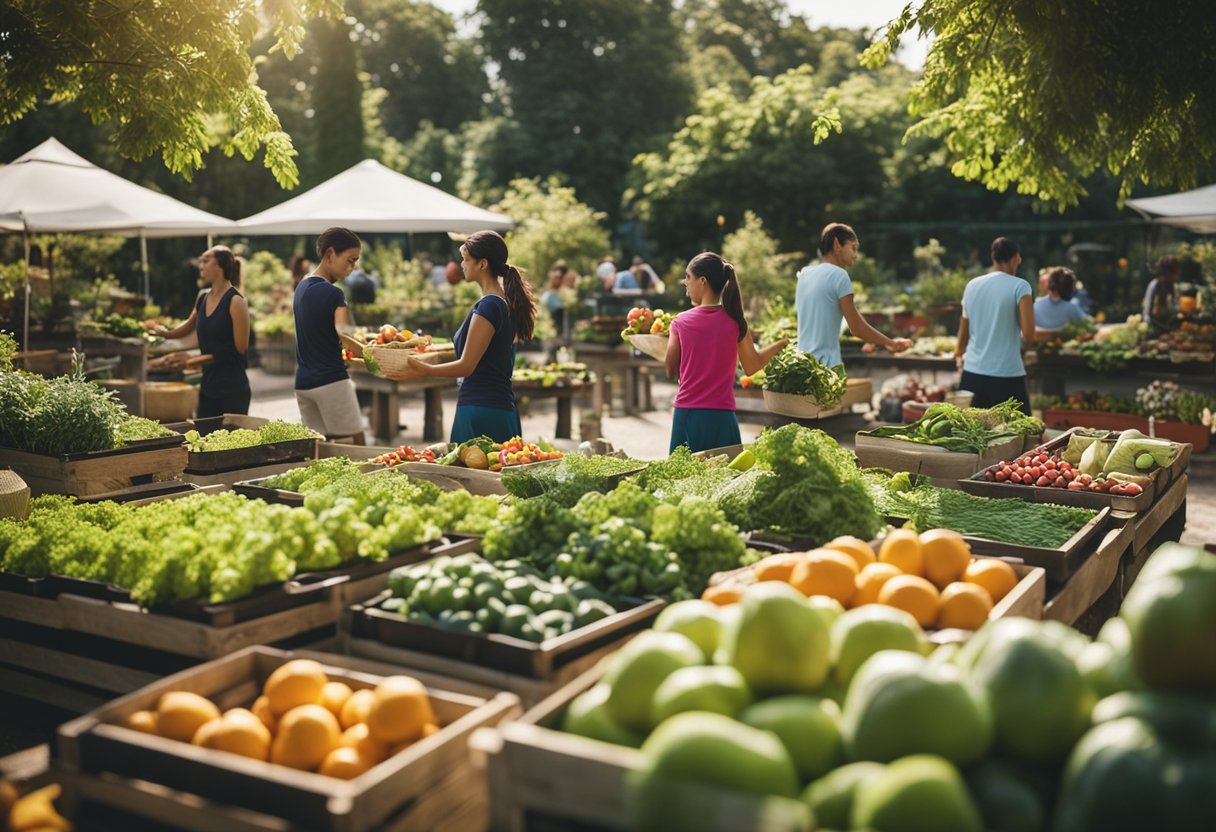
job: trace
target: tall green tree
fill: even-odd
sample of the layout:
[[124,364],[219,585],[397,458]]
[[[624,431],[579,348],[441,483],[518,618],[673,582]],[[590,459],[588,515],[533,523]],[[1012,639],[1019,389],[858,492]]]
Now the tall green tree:
[[911,93],[910,110],[917,119],[908,135],[944,138],[954,174],[1001,191],[1011,188],[1063,207],[1076,204],[1087,193],[1085,178],[1102,169],[1120,180],[1119,197],[1127,197],[1138,182],[1191,188],[1216,154],[1216,98],[1210,92],[1216,72],[1216,10],[1208,0],[1127,0],[1117,3],[1068,0],[1046,3],[1027,0],[993,3],[982,0],[929,0],[909,6],[880,34],[863,59],[870,66],[881,65],[904,38],[916,31],[934,37],[921,79]]
[[315,182],[322,181],[362,161],[364,157],[363,85],[359,77],[358,57],[351,25],[344,21],[317,21],[312,24],[312,38],[317,56],[317,73],[311,89],[311,108],[316,152],[312,172]]
[[139,160],[159,152],[166,167],[188,177],[202,165],[205,151],[219,145],[228,155],[239,151],[247,160],[263,149],[265,163],[284,188],[297,183],[293,145],[255,79],[251,46],[261,29],[273,30],[273,49],[296,55],[309,17],[341,14],[342,0],[185,0],[81,2],[77,0],[2,0],[0,16],[0,126],[18,120],[49,101],[70,101],[97,123],[106,123],[113,130],[113,145],[125,156]]
[[501,86],[496,89],[497,102],[522,133],[523,155],[516,161],[520,174],[529,177],[559,172],[586,202],[600,209],[616,213],[633,154],[655,145],[655,137],[669,134],[688,111],[691,89],[684,68],[680,34],[670,0],[480,0],[481,41],[488,57],[497,64]]

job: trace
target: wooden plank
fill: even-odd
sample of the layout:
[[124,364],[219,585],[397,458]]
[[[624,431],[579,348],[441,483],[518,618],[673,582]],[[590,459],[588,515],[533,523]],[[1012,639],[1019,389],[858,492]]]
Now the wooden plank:
[[1149,511],[1139,516],[1134,524],[1135,532],[1132,544],[1133,551],[1139,551],[1147,546],[1151,540],[1168,520],[1185,502],[1189,480],[1187,475],[1183,474],[1166,490]]
[[1113,584],[1118,573],[1120,561],[1129,548],[1134,537],[1135,525],[1129,524],[1109,531],[1101,539],[1095,552],[1086,559],[1057,593],[1047,601],[1044,611],[1044,618],[1072,624]]
[[66,683],[59,682],[14,668],[0,666],[0,691],[8,693],[76,713],[83,713],[98,707],[104,703],[109,694]]
[[1,592],[0,597],[0,618],[5,618],[55,629],[66,629],[64,615],[57,599],[33,597],[13,592]]
[[50,744],[43,743],[8,755],[0,759],[0,777],[7,781],[16,783],[35,780],[46,774],[50,763]]
[[989,620],[1011,617],[1025,617],[1035,619],[1042,619],[1044,614],[1047,580],[1045,571],[1038,567],[1028,567],[1022,564],[1010,564],[1019,576],[1019,582],[1001,601],[995,604],[989,615]]
[[133,477],[151,476],[166,479],[180,477],[185,467],[187,449],[183,446],[108,454],[101,457],[66,462],[56,457],[7,449],[0,451],[0,463],[7,464],[25,479],[33,494],[58,493],[86,496],[114,491],[131,486]]
[[121,694],[130,692],[159,679],[161,674],[149,672],[42,646],[33,645],[7,638],[0,638],[0,662],[58,678]]
[[231,485],[241,481],[277,475],[307,465],[312,460],[301,460],[292,462],[278,463],[212,474],[183,473],[182,480],[202,486],[221,485]]

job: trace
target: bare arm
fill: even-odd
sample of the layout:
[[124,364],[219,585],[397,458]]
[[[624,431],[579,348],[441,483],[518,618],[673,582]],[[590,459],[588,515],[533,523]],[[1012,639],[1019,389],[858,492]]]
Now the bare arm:
[[450,377],[455,378],[466,377],[473,372],[486,352],[495,332],[493,325],[485,318],[478,314],[473,314],[463,352],[459,360],[437,364],[428,364],[413,358],[409,359],[409,366],[423,376]]
[[195,331],[197,311],[197,307],[194,308],[186,321],[185,321],[177,327],[171,330],[166,328],[162,325],[149,322],[144,323],[145,328],[162,337],[168,339],[178,339]]
[[665,368],[667,377],[674,379],[678,378],[681,353],[681,347],[677,331],[671,330],[668,344],[665,356]]
[[1033,301],[1029,294],[1021,298],[1018,303],[1019,320],[1023,339],[1027,344],[1031,344],[1038,340],[1050,340],[1051,335],[1041,338],[1037,337],[1033,308]]
[[247,303],[243,297],[236,296],[232,300],[230,311],[232,322],[234,343],[238,353],[245,354],[248,349],[250,333],[250,321]]
[[749,330],[738,344],[738,354],[740,362],[746,375],[752,375],[767,366],[773,357],[788,345],[788,339],[780,339],[757,351]]
[[349,312],[347,306],[340,306],[335,309],[334,319],[336,328],[348,326],[350,322]]
[[969,340],[969,319],[965,316],[961,318],[956,349],[954,354],[956,365],[961,369],[963,365],[963,359]]
[[853,295],[847,295],[839,299],[839,305],[850,330],[854,335],[866,342],[876,344],[891,352],[900,352],[909,348],[912,344],[907,338],[892,339],[877,330],[868,323],[856,308]]

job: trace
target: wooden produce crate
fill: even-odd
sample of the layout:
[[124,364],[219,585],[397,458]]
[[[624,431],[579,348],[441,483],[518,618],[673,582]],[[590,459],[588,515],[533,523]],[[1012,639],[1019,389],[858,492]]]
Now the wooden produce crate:
[[[186,473],[197,475],[219,475],[223,473],[284,463],[316,459],[319,439],[313,438],[283,441],[227,450],[200,452],[190,451],[186,467]],[[195,429],[204,436],[220,429],[250,428],[255,429],[266,423],[266,419],[239,418],[231,413],[220,417],[194,420]]]
[[459,633],[409,621],[400,615],[377,608],[389,597],[386,592],[363,605],[352,605],[342,619],[341,632],[346,652],[389,663],[395,663],[515,693],[527,704],[538,702],[600,661],[654,621],[666,602],[651,600],[554,639],[536,643],[498,634]]
[[[1169,466],[1157,469],[1150,474],[1151,486],[1135,497],[1096,492],[990,482],[985,479],[986,472],[996,470],[996,465],[986,467],[969,478],[959,480],[958,485],[962,490],[985,497],[998,498],[1014,497],[1034,502],[1051,503],[1097,509],[1109,507],[1116,511],[1138,513],[1147,510],[1188,468],[1192,452],[1191,444],[1179,444],[1177,453]],[[1061,436],[1032,450],[1056,453],[1066,448],[1074,428]],[[1003,461],[1008,461],[1020,456],[1015,454]]]
[[51,493],[79,496],[90,496],[124,489],[140,484],[181,478],[187,462],[187,451],[180,436],[172,436],[136,443],[112,450],[54,456],[0,448],[0,465],[8,465],[25,480],[34,496]]
[[1049,580],[1060,582],[1066,581],[1073,572],[1077,570],[1092,551],[1091,541],[1105,531],[1111,520],[1111,508],[1102,509],[1067,541],[1057,549],[1007,543],[963,535],[974,554],[999,557],[1043,568]]
[[[628,781],[642,769],[644,759],[640,751],[561,732],[556,729],[569,702],[601,680],[603,666],[588,671],[525,713],[520,719],[474,733],[470,745],[485,769],[489,792],[490,829],[517,832],[532,828],[565,828],[607,830],[627,830],[637,828],[636,802]],[[772,797],[762,798],[725,790],[688,784],[677,786],[679,804],[698,806],[702,832],[732,832],[736,830],[810,830],[813,826],[808,807],[800,801]]]
[[[85,799],[115,806],[139,816],[194,830],[307,829],[359,832],[373,829],[432,830],[448,816],[465,812],[484,798],[484,784],[471,768],[467,742],[474,729],[493,726],[519,712],[518,699],[506,693],[487,700],[434,688],[428,690],[442,729],[348,782],[146,734],[123,727],[124,719],[137,710],[154,708],[163,692],[186,689],[212,699],[222,710],[251,704],[272,671],[295,656],[266,647],[253,647],[156,682],[61,727],[56,741],[60,765],[69,774],[64,785],[70,801]],[[376,686],[382,677],[350,669],[342,656],[319,656],[330,679],[342,681],[356,690]]]
[[875,437],[864,431],[856,434],[855,449],[859,466],[864,468],[875,467],[920,474],[953,487],[958,480],[971,477],[975,472],[1019,454],[1022,449],[1022,438],[1016,437],[990,446],[981,454],[948,451],[941,447],[885,437]]

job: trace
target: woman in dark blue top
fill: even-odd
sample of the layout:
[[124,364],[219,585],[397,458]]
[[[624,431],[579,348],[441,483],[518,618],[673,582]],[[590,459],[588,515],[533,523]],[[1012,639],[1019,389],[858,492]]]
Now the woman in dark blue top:
[[410,365],[423,376],[462,377],[450,441],[459,443],[483,434],[500,443],[522,433],[511,383],[515,354],[515,343],[532,339],[535,317],[535,301],[522,272],[507,262],[508,250],[503,238],[494,231],[479,231],[470,236],[461,247],[463,278],[480,286],[483,295],[472,308],[454,337],[457,361],[432,365],[411,358]]
[[198,419],[227,413],[248,414],[251,392],[246,372],[250,327],[248,307],[239,290],[240,278],[240,264],[229,248],[221,245],[205,251],[199,258],[200,275],[207,288],[199,294],[193,312],[184,323],[172,330],[156,325],[152,330],[166,338],[179,338],[197,330],[200,354],[212,356],[212,361],[204,365],[197,411]]

